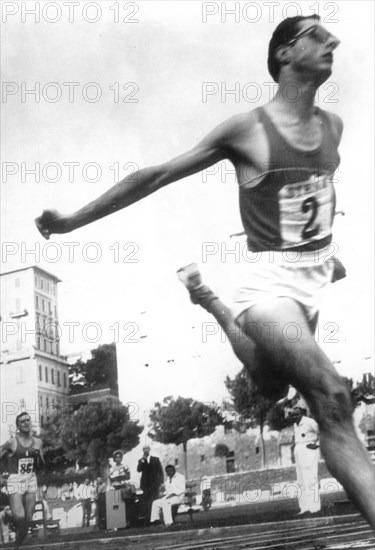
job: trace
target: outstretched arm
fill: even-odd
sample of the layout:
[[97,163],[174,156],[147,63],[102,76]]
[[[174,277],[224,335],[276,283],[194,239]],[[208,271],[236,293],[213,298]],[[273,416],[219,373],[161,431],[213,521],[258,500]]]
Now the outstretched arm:
[[73,214],[63,215],[55,210],[45,210],[35,221],[38,228],[42,235],[47,239],[54,233],[66,233],[93,222],[112,213],[122,209],[138,201],[170,183],[184,178],[202,170],[214,164],[227,157],[228,145],[235,126],[233,121],[229,119],[214,130],[194,148],[168,162],[158,166],[142,169],[130,175],[115,185],[102,195]]

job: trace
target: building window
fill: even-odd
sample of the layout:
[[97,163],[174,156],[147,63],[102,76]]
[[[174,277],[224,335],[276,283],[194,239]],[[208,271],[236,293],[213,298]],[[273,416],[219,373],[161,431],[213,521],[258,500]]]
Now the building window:
[[38,309],[39,309],[39,299],[37,295],[35,297],[35,308]]
[[64,388],[67,388],[67,376],[65,372],[63,374],[63,380]]
[[39,381],[42,381],[42,366],[43,365],[39,364]]
[[260,450],[259,446],[258,445],[255,449],[255,453],[258,454],[259,454]]
[[51,368],[51,383],[54,384],[55,384],[54,369]]
[[226,461],[226,467],[227,473],[234,473],[235,471],[235,464],[234,451],[230,451],[227,456]]
[[34,280],[35,286],[36,288],[38,284],[38,280],[37,276],[34,276]]
[[176,467],[177,465],[178,467],[178,458],[176,458],[174,462]]
[[45,311],[45,301],[46,300],[42,299],[42,310]]
[[36,345],[37,349],[40,349],[40,337],[38,336],[36,336]]
[[40,280],[40,287],[42,291],[44,288],[44,282],[42,278]]
[[46,289],[49,294],[50,288],[50,286],[48,280],[46,283]]
[[201,455],[201,462],[203,463],[205,460],[205,455],[203,455],[205,454]]
[[57,371],[57,384],[59,388],[61,386],[61,382],[60,371]]
[[49,368],[45,367],[45,382],[49,383],[48,382],[48,369]]
[[20,278],[16,278],[15,281],[15,287],[20,287]]
[[43,338],[43,350],[46,351],[47,351],[47,342],[45,338]]

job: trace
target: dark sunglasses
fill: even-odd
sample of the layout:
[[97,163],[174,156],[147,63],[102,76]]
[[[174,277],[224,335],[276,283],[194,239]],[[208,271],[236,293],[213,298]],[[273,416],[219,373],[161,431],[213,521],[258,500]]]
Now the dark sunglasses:
[[314,25],[296,35],[296,36],[285,44],[282,46],[288,45],[292,45],[298,40],[303,37],[307,36],[311,36],[313,40],[320,44],[324,44],[334,36],[322,27]]

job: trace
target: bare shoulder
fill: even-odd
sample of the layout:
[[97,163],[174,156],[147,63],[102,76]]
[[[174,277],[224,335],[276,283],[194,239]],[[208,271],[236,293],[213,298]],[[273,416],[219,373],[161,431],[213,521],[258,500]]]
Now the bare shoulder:
[[254,110],[249,112],[234,115],[226,120],[214,129],[210,136],[210,137],[216,141],[219,146],[224,148],[229,151],[234,151],[237,145],[245,139],[249,140],[253,134],[254,138],[258,127],[259,118],[257,114]]
[[238,114],[233,116],[228,119],[221,125],[226,134],[230,137],[235,137],[245,132],[248,132],[255,128],[255,127],[258,122],[258,116],[255,110],[244,113]]
[[339,143],[341,139],[343,131],[343,122],[341,118],[341,117],[336,114],[329,111],[324,111],[331,124],[334,133],[337,138],[338,142]]
[[13,437],[8,440],[0,447],[0,451],[3,456],[6,452],[9,452],[14,453],[16,449],[17,445],[17,443],[15,437]]
[[41,439],[36,437],[34,437],[34,440],[36,448],[40,449],[41,447],[42,449],[43,444]]

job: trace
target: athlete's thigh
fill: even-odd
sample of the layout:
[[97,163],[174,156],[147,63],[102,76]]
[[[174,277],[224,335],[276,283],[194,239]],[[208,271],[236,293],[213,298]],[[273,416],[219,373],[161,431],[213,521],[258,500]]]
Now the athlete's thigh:
[[260,347],[263,353],[278,369],[282,369],[283,377],[299,389],[303,389],[313,383],[320,385],[318,380],[322,378],[323,372],[335,372],[328,358],[318,346],[310,329],[302,307],[291,298],[273,298],[255,305],[244,312],[238,320],[241,327]]
[[9,501],[12,513],[13,516],[15,520],[23,519],[25,516],[24,501],[23,497],[24,496],[19,493],[14,493],[9,495]]

